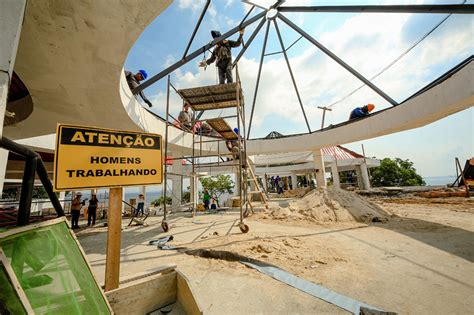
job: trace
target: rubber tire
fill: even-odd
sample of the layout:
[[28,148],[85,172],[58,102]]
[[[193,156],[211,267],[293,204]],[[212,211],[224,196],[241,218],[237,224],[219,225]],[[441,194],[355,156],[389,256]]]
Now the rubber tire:
[[240,223],[239,225],[239,229],[240,229],[243,234],[244,232],[244,234],[249,232],[249,226],[243,223]]
[[165,233],[166,232],[170,229],[169,228],[168,223],[164,221],[161,223],[161,226]]

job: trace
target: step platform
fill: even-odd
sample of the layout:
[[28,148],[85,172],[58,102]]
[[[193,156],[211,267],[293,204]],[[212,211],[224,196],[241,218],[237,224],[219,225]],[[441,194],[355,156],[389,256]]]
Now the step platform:
[[226,121],[222,118],[215,118],[211,119],[207,119],[206,122],[217,132],[225,139],[228,140],[237,140],[238,138],[237,134],[235,133]]
[[190,104],[191,108],[195,111],[213,110],[236,107],[239,101],[241,107],[243,104],[243,93],[238,83],[231,83],[227,84],[212,85],[192,88],[178,90],[178,93],[184,101]]

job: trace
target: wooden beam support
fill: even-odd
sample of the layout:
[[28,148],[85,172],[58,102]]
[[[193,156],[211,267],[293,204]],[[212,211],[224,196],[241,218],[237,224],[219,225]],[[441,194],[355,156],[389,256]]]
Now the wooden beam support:
[[109,206],[107,218],[108,229],[107,240],[106,258],[105,281],[105,292],[109,291],[119,287],[120,267],[121,230],[122,218],[122,199],[123,187],[111,188],[109,198]]

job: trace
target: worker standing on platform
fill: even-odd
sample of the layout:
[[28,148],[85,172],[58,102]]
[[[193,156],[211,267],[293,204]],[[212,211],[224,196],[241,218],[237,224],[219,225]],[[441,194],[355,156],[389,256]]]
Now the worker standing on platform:
[[365,117],[369,115],[370,113],[376,107],[372,104],[368,104],[362,107],[358,107],[353,110],[352,111],[350,115],[349,120]]
[[[127,82],[131,90],[133,90],[140,85],[140,81],[142,81],[146,79],[148,75],[147,74],[145,70],[139,70],[135,75],[131,72],[129,71],[125,71],[125,75],[127,80]],[[141,92],[140,90],[139,94],[145,103],[150,107],[152,107],[152,103],[147,99],[142,90]]]
[[[240,46],[243,40],[244,29],[239,30],[240,35],[237,41],[228,40],[224,40],[217,43],[215,48],[211,56],[208,60],[202,61],[199,64],[200,67],[204,67],[216,61],[216,67],[218,68],[219,80],[219,84],[224,84],[226,80],[228,84],[233,82],[232,71],[232,61],[231,48]],[[221,36],[221,32],[213,30],[211,34],[214,40],[215,39]]]

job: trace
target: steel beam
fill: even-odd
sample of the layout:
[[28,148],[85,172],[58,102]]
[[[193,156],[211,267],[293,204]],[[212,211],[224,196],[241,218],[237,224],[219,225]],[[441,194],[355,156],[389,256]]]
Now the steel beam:
[[474,13],[474,5],[468,4],[465,5],[461,4],[455,4],[453,5],[358,5],[336,6],[287,6],[277,8],[279,12],[315,12],[325,13],[329,12],[336,13],[432,13],[443,14],[447,13],[460,14],[470,14]]
[[27,157],[25,162],[25,166],[23,176],[18,212],[17,221],[17,226],[23,226],[28,225],[30,216],[32,199],[35,177],[37,162],[39,158],[37,157]]
[[252,6],[242,20],[239,24],[240,27],[246,20],[253,10],[254,10],[255,6]]
[[256,4],[249,0],[243,0],[241,1],[249,5],[255,6],[261,9],[266,11],[268,9],[260,5]]
[[37,174],[44,188],[47,193],[50,200],[58,216],[58,217],[65,216],[64,211],[60,202],[57,196],[54,192],[53,190],[53,186],[48,176],[46,168],[42,160],[43,159],[38,158],[36,169]]
[[251,114],[249,122],[249,127],[247,137],[249,140],[253,116],[256,102],[259,84],[261,73],[264,58],[266,47],[268,36],[270,24],[270,20],[269,22],[268,20],[264,39],[261,55],[261,56],[258,73],[256,84],[251,112]]
[[261,22],[257,25],[257,27],[252,34],[241,50],[233,63],[233,67],[235,67],[238,62],[254,39],[267,19],[263,18],[262,18]]
[[311,129],[306,115],[305,112],[299,92],[297,86],[289,61],[283,41],[276,20],[273,20],[277,35],[278,35],[279,40],[282,50],[283,55],[284,53],[285,60],[287,64],[288,68],[294,87],[300,106],[307,126],[309,134],[310,132],[311,134]]
[[284,16],[280,13],[277,14],[278,18],[279,18],[288,25],[314,45],[317,47],[336,62],[363,82],[378,94],[394,106],[398,105],[398,103],[367,79],[350,66],[324,46]]
[[210,4],[211,0],[207,0],[202,12],[195,27],[191,37],[186,48],[182,58],[185,58],[190,47],[197,31],[198,31],[199,27],[206,12]]
[[212,47],[217,43],[231,36],[236,33],[241,29],[246,27],[250,25],[261,18],[265,16],[266,12],[267,11],[263,11],[243,23],[239,26],[233,28],[221,36],[215,39],[208,44],[196,50],[192,53],[188,55],[184,58],[157,74],[135,88],[132,92],[136,94],[143,90],[177,69],[186,64],[190,61],[194,59]]

